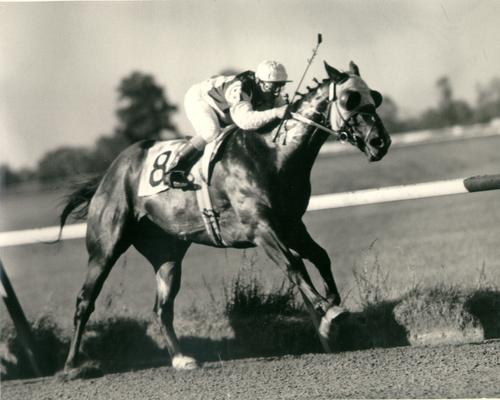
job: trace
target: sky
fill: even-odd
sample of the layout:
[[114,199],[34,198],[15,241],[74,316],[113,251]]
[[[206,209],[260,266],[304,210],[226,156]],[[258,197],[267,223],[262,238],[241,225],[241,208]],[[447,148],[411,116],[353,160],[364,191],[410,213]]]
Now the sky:
[[0,3],[0,162],[15,168],[34,167],[46,152],[62,146],[92,146],[99,136],[110,134],[116,125],[117,87],[121,79],[134,70],[152,74],[165,91],[168,99],[180,107],[173,120],[182,132],[191,133],[191,128],[184,114],[183,97],[190,86],[228,68],[240,70],[254,69],[263,59],[274,59],[283,62],[294,82],[288,85],[288,93],[293,93],[316,43],[317,32],[323,34],[323,42],[303,84],[309,85],[313,77],[324,78],[323,60],[340,69],[347,69],[350,60],[355,60],[369,86],[395,99],[403,116],[414,115],[435,104],[437,96],[435,81],[444,74],[450,77],[455,96],[474,103],[477,87],[500,75],[500,1],[494,0],[251,0],[172,0],[160,2],[68,2]]

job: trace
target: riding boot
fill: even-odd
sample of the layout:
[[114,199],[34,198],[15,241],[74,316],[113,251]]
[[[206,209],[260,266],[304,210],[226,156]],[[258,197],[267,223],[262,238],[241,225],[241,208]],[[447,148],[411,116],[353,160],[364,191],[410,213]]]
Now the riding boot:
[[193,186],[192,181],[188,178],[190,170],[203,153],[203,151],[194,146],[190,141],[185,146],[181,148],[179,152],[177,165],[165,176],[165,182],[172,188],[185,189]]

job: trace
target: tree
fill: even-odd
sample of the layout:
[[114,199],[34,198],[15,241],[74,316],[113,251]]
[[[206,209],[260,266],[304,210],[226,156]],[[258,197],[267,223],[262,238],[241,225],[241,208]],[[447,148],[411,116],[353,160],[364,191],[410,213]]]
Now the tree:
[[94,161],[94,166],[97,171],[102,171],[106,170],[119,153],[123,151],[130,143],[126,137],[115,131],[115,134],[108,136],[100,136],[97,140],[94,148],[91,153]]
[[0,188],[3,188],[12,184],[19,182],[19,178],[17,174],[6,164],[0,164]]
[[27,181],[32,180],[36,178],[35,173],[32,169],[27,168],[23,168],[16,170],[12,169],[9,165],[5,164],[0,164],[0,190],[8,186]]
[[153,76],[139,72],[133,72],[122,80],[118,88],[120,105],[116,113],[119,121],[119,125],[116,132],[122,135],[130,142],[134,142],[145,139],[156,139],[160,138],[162,131],[170,131],[177,137],[179,136],[177,129],[171,121],[171,116],[178,108],[174,105],[169,103],[166,98],[162,87],[156,84]]
[[436,84],[439,92],[438,115],[438,120],[440,120],[440,125],[445,126],[450,126],[472,122],[473,113],[471,108],[464,100],[455,100],[453,97],[453,92],[449,78],[444,76],[439,78]]
[[40,180],[48,180],[73,176],[85,173],[90,173],[97,172],[92,154],[87,148],[81,147],[63,147],[47,153],[38,163],[38,176]]
[[438,93],[438,103],[436,108],[430,108],[426,110],[417,118],[413,121],[408,123],[408,127],[414,129],[437,129],[449,126],[472,123],[474,115],[472,108],[465,101],[454,99],[452,86],[448,77],[444,76],[435,81]]
[[477,106],[475,112],[475,120],[478,122],[486,122],[492,119],[500,116],[500,77],[494,77],[484,86],[478,85],[477,90]]

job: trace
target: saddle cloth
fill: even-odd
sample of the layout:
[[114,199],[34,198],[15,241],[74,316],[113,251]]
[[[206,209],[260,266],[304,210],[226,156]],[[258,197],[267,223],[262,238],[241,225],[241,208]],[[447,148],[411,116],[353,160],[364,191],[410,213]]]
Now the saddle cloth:
[[[169,171],[176,165],[178,151],[182,148],[185,143],[184,139],[159,141],[149,148],[147,155],[144,161],[139,182],[138,195],[140,197],[150,196],[170,189],[164,178]],[[211,171],[213,167],[212,162],[223,142],[233,130],[231,129],[226,129],[213,141],[206,146],[202,157],[196,163],[191,170],[191,174],[194,179],[194,187],[198,188],[208,184],[210,179]]]

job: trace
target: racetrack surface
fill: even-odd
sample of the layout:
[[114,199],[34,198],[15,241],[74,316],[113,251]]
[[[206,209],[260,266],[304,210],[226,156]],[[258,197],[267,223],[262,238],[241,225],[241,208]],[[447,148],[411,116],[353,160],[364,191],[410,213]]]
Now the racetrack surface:
[[109,375],[94,379],[63,382],[54,378],[20,381],[7,381],[2,384],[2,399],[16,400],[35,399],[107,399],[164,399],[317,399],[350,398],[452,398],[500,397],[500,340],[494,340],[476,344],[442,346],[438,347],[402,347],[330,354],[313,354],[275,358],[246,359],[206,364],[196,371],[175,371],[169,367],[162,367]]

